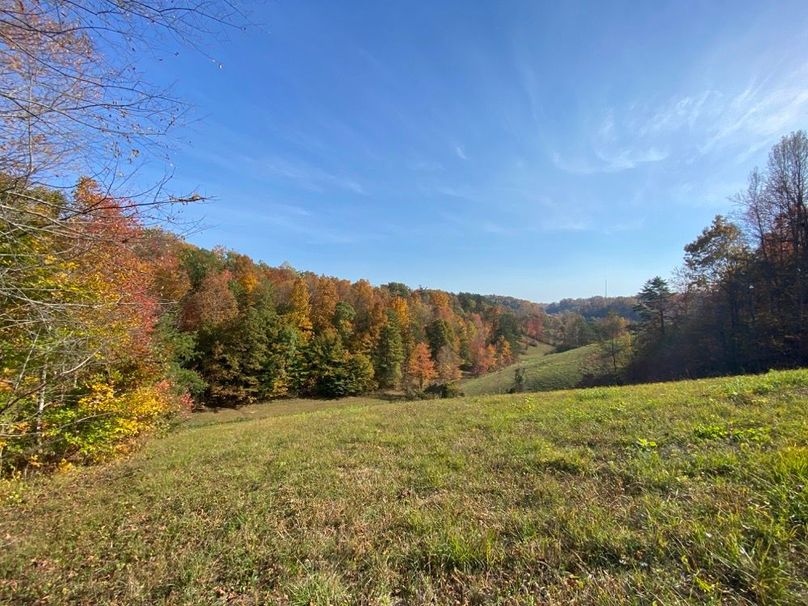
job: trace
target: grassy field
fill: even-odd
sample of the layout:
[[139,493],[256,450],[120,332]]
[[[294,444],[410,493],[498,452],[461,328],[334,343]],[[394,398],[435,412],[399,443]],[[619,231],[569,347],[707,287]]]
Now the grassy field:
[[600,370],[598,346],[594,344],[559,353],[551,353],[554,349],[545,343],[532,347],[514,364],[495,372],[463,381],[460,387],[466,395],[505,394],[514,386],[516,368],[525,368],[525,391],[543,391],[575,388],[588,373],[597,374]]
[[0,604],[618,604],[808,604],[808,370],[756,376],[664,384],[416,402],[385,402],[363,399],[328,402],[287,402],[199,415],[173,433],[151,441],[127,460],[5,487],[0,521]]

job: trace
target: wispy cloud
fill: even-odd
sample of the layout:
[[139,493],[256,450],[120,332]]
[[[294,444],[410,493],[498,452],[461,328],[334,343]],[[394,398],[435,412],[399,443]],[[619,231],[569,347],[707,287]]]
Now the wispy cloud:
[[424,172],[440,172],[445,170],[445,168],[440,162],[427,160],[417,160],[410,165],[410,168],[415,171]]
[[471,202],[478,202],[480,199],[480,192],[476,191],[472,188],[466,185],[459,185],[459,186],[443,184],[429,187],[422,187],[421,190],[424,194],[431,196],[437,195],[443,197],[454,198]]
[[632,107],[632,112],[636,112],[633,121],[631,115],[628,119],[628,126],[637,136],[642,138],[658,136],[685,129],[692,129],[712,103],[722,96],[719,92],[708,90],[697,94],[681,96],[670,100],[659,107],[646,110],[637,106]]
[[320,244],[324,245],[333,244],[354,244],[362,239],[354,231],[340,231],[332,228],[328,228],[315,224],[310,221],[299,221],[292,218],[279,215],[262,217],[261,223],[301,237],[309,244]]
[[465,152],[464,147],[460,145],[456,145],[455,148],[455,152],[458,157],[463,160],[467,160],[468,158]]
[[660,102],[651,100],[639,101],[605,110],[580,147],[571,150],[557,149],[550,152],[550,158],[556,167],[566,172],[583,175],[619,172],[670,159],[675,159],[687,164],[699,157],[718,152],[735,162],[743,162],[758,151],[770,145],[789,130],[803,126],[808,114],[808,89],[804,84],[808,79],[808,63],[798,69],[778,78],[755,78],[743,88],[719,90],[715,88],[681,94]]
[[612,173],[632,169],[640,165],[662,161],[668,157],[668,152],[659,146],[645,141],[627,132],[623,125],[617,126],[613,112],[609,112],[591,136],[587,153],[567,157],[558,152],[553,152],[552,159],[556,167],[569,173],[585,175],[600,173]]
[[339,172],[326,170],[306,161],[277,155],[268,156],[259,154],[251,155],[245,153],[223,154],[190,147],[187,152],[192,156],[227,173],[235,175],[245,175],[266,179],[279,179],[294,183],[297,187],[310,192],[325,193],[336,189],[362,195],[368,194],[366,188],[355,177]]
[[802,70],[790,78],[790,83],[773,89],[768,87],[766,82],[753,83],[734,96],[721,99],[716,109],[716,117],[708,131],[708,136],[700,148],[701,153],[708,153],[729,143],[743,146],[754,151],[770,144],[773,138],[783,135],[787,130],[801,125],[808,116],[808,91],[804,84],[808,78],[808,68]]
[[300,161],[296,162],[280,158],[272,158],[259,162],[259,167],[266,175],[277,177],[291,181],[304,189],[322,193],[336,188],[359,194],[366,194],[365,188],[359,182],[352,178],[344,175],[332,173]]
[[377,238],[377,234],[358,233],[350,226],[344,228],[330,218],[319,213],[314,213],[294,203],[270,201],[266,201],[248,210],[241,205],[233,207],[213,207],[210,219],[214,222],[218,229],[223,229],[235,234],[248,227],[261,226],[262,230],[292,238],[313,245],[346,245]]
[[666,159],[669,154],[665,151],[653,147],[646,149],[637,149],[625,148],[609,151],[593,150],[594,159],[587,157],[566,158],[555,152],[552,156],[553,164],[558,168],[569,173],[583,175],[602,173],[612,173],[632,169],[642,164],[657,162]]

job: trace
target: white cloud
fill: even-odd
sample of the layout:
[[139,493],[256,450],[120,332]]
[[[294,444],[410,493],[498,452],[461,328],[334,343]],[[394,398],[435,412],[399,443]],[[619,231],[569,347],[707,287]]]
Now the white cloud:
[[603,173],[612,173],[632,169],[642,164],[662,161],[668,157],[668,152],[653,147],[646,149],[638,149],[624,148],[607,150],[602,148],[593,150],[594,158],[588,157],[566,158],[557,153],[553,153],[552,158],[554,165],[561,170],[574,174],[585,175]]
[[325,192],[334,188],[345,190],[358,194],[366,194],[365,190],[362,185],[352,178],[343,175],[331,173],[319,168],[300,162],[294,162],[279,158],[271,158],[260,163],[260,168],[271,175],[286,179],[294,182],[304,189],[317,192]]
[[462,145],[456,145],[455,147],[455,151],[458,157],[463,160],[467,160],[468,159],[464,149]]
[[604,112],[584,144],[577,150],[556,150],[550,154],[556,168],[575,174],[588,174],[618,172],[675,157],[688,164],[701,156],[717,153],[737,163],[745,162],[758,151],[771,145],[781,136],[796,128],[804,127],[808,114],[808,64],[779,78],[757,78],[743,88],[719,90],[712,88],[675,96],[663,102],[635,102],[623,108],[616,107]]
[[776,88],[769,88],[759,84],[751,85],[715,108],[715,120],[705,125],[708,135],[705,140],[699,147],[700,153],[707,153],[730,144],[741,145],[745,148],[755,151],[772,143],[774,139],[785,134],[790,130],[802,126],[808,115],[808,88],[803,84],[808,76],[808,70],[802,70],[801,74],[790,79],[792,83]]
[[719,92],[708,90],[697,94],[684,96],[672,99],[657,110],[652,110],[650,118],[642,115],[634,127],[638,137],[651,137],[685,129],[692,129],[696,123],[715,100],[721,97]]
[[632,135],[626,125],[617,123],[613,111],[609,111],[595,130],[589,142],[587,153],[566,157],[557,152],[552,153],[552,159],[555,166],[566,172],[584,175],[600,173],[611,173],[632,169],[642,164],[658,162],[667,158],[668,152],[654,144]]

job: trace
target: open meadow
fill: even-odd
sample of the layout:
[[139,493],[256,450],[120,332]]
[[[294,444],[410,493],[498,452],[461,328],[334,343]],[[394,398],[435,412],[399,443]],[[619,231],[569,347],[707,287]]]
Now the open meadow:
[[100,466],[3,486],[0,600],[3,604],[619,604],[806,604],[808,594],[808,370],[676,383],[410,402],[387,402],[364,398],[335,401],[285,401],[196,416],[166,436],[152,439],[130,457]]

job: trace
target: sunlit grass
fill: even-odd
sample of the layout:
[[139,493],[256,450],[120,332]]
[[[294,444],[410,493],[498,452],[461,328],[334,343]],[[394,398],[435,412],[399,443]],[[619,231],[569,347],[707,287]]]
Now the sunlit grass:
[[453,604],[457,603],[582,604],[645,603],[805,604],[808,600],[808,370],[754,376],[652,385],[411,402],[385,402],[361,398],[331,402],[285,402],[199,416],[172,434],[152,441],[128,460],[6,489],[0,559],[0,602],[11,604]]

